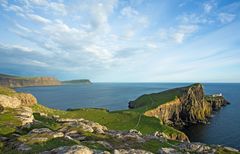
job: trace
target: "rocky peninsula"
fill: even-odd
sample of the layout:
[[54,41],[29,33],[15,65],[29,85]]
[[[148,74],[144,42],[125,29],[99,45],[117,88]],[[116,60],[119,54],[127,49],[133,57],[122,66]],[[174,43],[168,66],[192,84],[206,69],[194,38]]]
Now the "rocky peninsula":
[[60,81],[53,77],[24,77],[8,75],[4,74],[0,74],[0,86],[9,87],[20,87],[37,86],[55,86],[63,84]]
[[[110,153],[119,154],[150,154],[154,153],[165,154],[205,153],[228,154],[239,154],[238,150],[232,148],[219,145],[209,145],[202,143],[191,143],[185,134],[167,125],[170,121],[173,123],[183,123],[203,121],[211,114],[212,110],[216,110],[228,103],[222,98],[217,98],[210,96],[204,96],[201,84],[196,84],[188,87],[170,90],[169,91],[157,94],[145,95],[130,103],[130,107],[135,109],[110,112],[103,109],[80,109],[65,111],[48,108],[39,104],[33,95],[24,93],[18,93],[11,89],[0,86],[0,153],[12,153],[16,154],[27,153],[56,154],[70,153],[73,154],[106,154]],[[198,112],[195,108],[202,109]],[[163,114],[159,111],[160,109],[165,113]],[[159,120],[163,121],[160,124]]]
[[230,103],[220,94],[210,95],[206,96],[204,93],[203,86],[200,84],[195,84],[185,87],[177,88],[168,90],[160,93],[148,94],[141,96],[134,101],[129,102],[129,107],[142,112],[147,116],[154,117],[158,118],[161,122],[165,124],[170,125],[177,127],[181,127],[192,124],[201,123],[206,123],[213,112],[214,111],[218,110],[223,106],[224,106]]
[[88,79],[78,79],[76,80],[70,80],[62,81],[63,84],[92,84],[92,82]]

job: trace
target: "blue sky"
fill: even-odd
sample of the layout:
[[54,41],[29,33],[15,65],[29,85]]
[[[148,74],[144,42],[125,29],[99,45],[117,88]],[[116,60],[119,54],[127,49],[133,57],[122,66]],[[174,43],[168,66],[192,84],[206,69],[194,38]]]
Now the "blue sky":
[[17,75],[30,76],[54,76],[62,80],[69,79],[88,78],[93,81],[122,82],[240,82],[240,0],[118,0],[71,0],[67,1],[59,0],[54,1],[46,0],[22,0],[14,1],[0,0],[1,4],[0,9],[0,72]]

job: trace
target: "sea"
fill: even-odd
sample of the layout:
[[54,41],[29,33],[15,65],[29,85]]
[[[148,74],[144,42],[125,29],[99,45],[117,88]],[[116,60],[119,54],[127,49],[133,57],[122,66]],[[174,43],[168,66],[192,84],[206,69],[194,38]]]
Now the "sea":
[[[65,110],[71,108],[105,108],[111,111],[128,109],[128,102],[135,99],[141,95],[159,92],[169,89],[179,87],[190,85],[192,83],[94,83],[86,85],[80,84],[56,86],[42,87],[29,87],[17,88],[16,91],[23,92],[27,92],[33,94],[37,98],[39,103],[52,108],[61,109]],[[229,146],[240,149],[240,83],[204,83],[203,85],[206,94],[211,94],[222,93],[224,96],[231,104],[214,113],[209,124],[193,125],[181,130],[186,133],[191,142],[201,142],[211,144],[220,144],[225,146]]]

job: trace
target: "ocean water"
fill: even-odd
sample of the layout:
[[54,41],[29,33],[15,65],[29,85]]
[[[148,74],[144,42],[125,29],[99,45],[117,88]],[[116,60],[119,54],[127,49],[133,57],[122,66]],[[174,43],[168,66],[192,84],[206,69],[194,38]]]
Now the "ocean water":
[[[119,110],[128,108],[128,102],[135,99],[139,96],[143,94],[158,92],[173,88],[178,87],[189,85],[189,83],[95,83],[90,85],[68,85],[49,87],[30,87],[18,88],[15,90],[22,92],[26,92],[31,93],[36,96],[39,102],[44,105],[53,108],[61,109],[76,108],[86,108],[90,107],[97,108],[106,108],[110,110]],[[231,104],[221,109],[220,111],[216,112],[210,120],[210,124],[206,125],[201,125],[191,126],[183,130],[189,137],[191,141],[208,143],[211,144],[221,144],[227,146],[231,146],[240,149],[240,84],[211,83],[206,83],[204,87],[206,94],[222,93],[225,97]]]

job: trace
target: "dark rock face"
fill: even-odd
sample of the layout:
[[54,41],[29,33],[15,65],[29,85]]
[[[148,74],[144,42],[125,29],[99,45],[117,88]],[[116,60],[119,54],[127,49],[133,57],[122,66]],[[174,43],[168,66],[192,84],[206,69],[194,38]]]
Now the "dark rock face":
[[[144,114],[148,116],[155,117],[160,119],[162,123],[164,123],[175,126],[180,127],[191,124],[198,123],[206,123],[208,118],[212,113],[213,110],[217,110],[228,103],[222,96],[220,97],[215,97],[211,96],[205,97],[203,88],[201,84],[195,84],[190,86],[176,89],[181,94],[175,97],[175,99],[160,105],[149,110],[146,110]],[[129,106],[132,107],[136,106],[135,101],[129,102]],[[151,94],[154,95],[159,95],[157,94]],[[150,102],[145,102],[148,103]]]
[[61,82],[56,79],[57,78],[49,77],[40,77],[28,78],[16,77],[4,76],[0,76],[0,85],[6,87],[18,87],[35,86],[50,86],[61,85]]
[[208,95],[210,96],[205,96],[205,99],[211,104],[213,111],[216,111],[221,109],[221,107],[225,106],[229,104],[231,104],[222,96],[214,96]]

